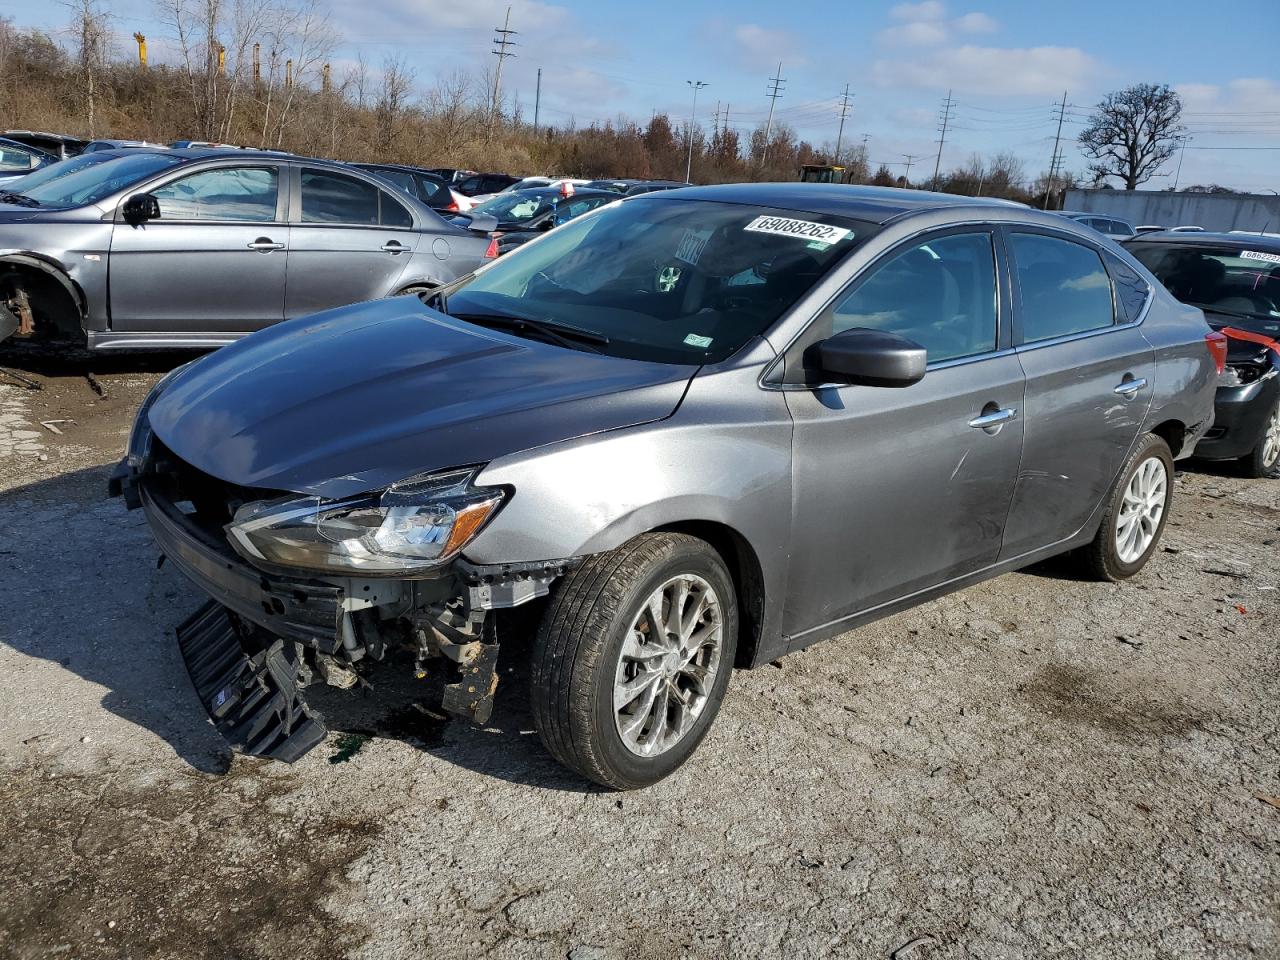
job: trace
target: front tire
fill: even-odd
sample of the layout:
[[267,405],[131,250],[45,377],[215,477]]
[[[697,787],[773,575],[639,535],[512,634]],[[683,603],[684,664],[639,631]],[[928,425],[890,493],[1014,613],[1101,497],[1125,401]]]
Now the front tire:
[[1143,568],[1157,548],[1168,514],[1172,496],[1173,458],[1167,443],[1158,435],[1148,434],[1141,439],[1122,470],[1109,496],[1109,502],[1100,527],[1094,539],[1082,552],[1083,572],[1094,579],[1114,582],[1132,577]]
[[1272,409],[1270,414],[1263,427],[1262,434],[1253,451],[1239,460],[1244,476],[1253,479],[1270,477],[1274,478],[1280,475],[1276,469],[1280,464],[1280,398],[1278,398]]
[[739,618],[733,582],[719,554],[703,540],[677,533],[643,534],[614,551],[590,558],[560,583],[547,608],[535,640],[531,668],[531,704],[538,732],[545,746],[561,763],[602,786],[625,790],[651,785],[678,769],[698,747],[719,710],[734,662]]

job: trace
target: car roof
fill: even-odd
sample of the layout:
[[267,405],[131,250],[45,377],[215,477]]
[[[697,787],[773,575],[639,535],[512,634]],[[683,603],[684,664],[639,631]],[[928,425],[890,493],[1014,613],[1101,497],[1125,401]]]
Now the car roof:
[[1141,234],[1140,243],[1160,243],[1202,246],[1209,245],[1236,248],[1248,247],[1267,252],[1280,253],[1280,237],[1273,237],[1262,234],[1215,232],[1206,231],[1185,232],[1162,231],[1164,232]]
[[21,129],[4,130],[1,135],[8,137],[22,136],[37,137],[67,143],[85,143],[85,139],[69,135],[50,132]]
[[[899,188],[794,182],[790,183],[745,183],[684,187],[659,192],[662,199],[693,199],[790,209],[802,212],[842,216],[883,224],[903,216],[936,210],[972,208],[985,213],[995,209],[1026,214],[1029,221],[1042,222],[1046,216],[1021,203],[995,198],[979,198]],[[635,200],[647,198],[650,194],[641,194]]]
[[618,192],[606,189],[581,187],[575,189],[573,193],[566,196],[562,194],[560,187],[535,187],[511,192],[520,195],[544,198],[558,198],[569,199],[575,197],[589,197],[604,196],[618,198]]
[[348,164],[362,169],[369,170],[387,169],[403,171],[421,175],[429,178],[435,181],[443,183],[442,177],[431,169],[417,167],[405,164],[357,161]]

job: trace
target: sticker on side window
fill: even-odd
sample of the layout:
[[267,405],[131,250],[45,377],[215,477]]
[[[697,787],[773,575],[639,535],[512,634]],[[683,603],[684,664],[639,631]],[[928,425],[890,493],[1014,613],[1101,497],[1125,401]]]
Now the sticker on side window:
[[848,236],[852,232],[847,229],[809,221],[771,216],[759,216],[744,228],[747,231],[794,237],[829,246]]
[[712,233],[711,229],[701,230],[686,229],[675,253],[675,258],[690,264],[696,266]]
[[1257,251],[1246,250],[1241,252],[1240,258],[1280,264],[1280,254],[1269,253]]

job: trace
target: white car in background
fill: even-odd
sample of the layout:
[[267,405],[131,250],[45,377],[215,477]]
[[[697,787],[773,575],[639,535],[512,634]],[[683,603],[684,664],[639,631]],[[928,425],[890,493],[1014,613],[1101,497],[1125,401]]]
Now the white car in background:
[[478,195],[470,198],[473,204],[479,204],[502,194],[531,189],[552,188],[561,188],[566,184],[570,184],[575,188],[584,186],[592,181],[582,178],[559,178],[537,176],[525,178],[514,183],[497,193]]

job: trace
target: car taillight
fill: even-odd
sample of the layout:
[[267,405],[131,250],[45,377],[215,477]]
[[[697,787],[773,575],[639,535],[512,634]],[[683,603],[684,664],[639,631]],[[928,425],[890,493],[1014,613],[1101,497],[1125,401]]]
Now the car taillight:
[[1217,374],[1221,375],[1225,370],[1228,351],[1228,339],[1223,333],[1212,331],[1205,335],[1206,344],[1214,360]]
[[484,255],[486,259],[496,258],[499,254],[498,241],[496,236],[491,236],[489,243]]

